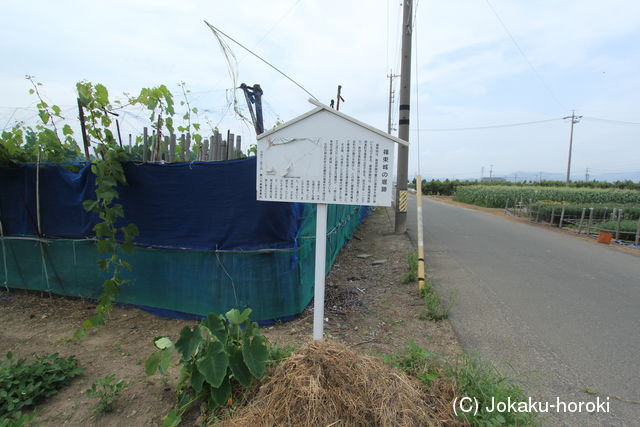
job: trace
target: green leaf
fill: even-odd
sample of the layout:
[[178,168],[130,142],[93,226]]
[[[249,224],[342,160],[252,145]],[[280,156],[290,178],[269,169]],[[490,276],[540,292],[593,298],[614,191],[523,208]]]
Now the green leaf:
[[108,92],[105,86],[101,84],[96,84],[95,89],[95,95],[96,99],[101,106],[106,106],[109,104],[108,97]]
[[50,118],[50,116],[46,111],[42,110],[41,109],[38,113],[40,118],[45,125],[47,124]]
[[52,109],[55,114],[59,116],[61,111],[61,109],[56,105],[52,105],[51,109]]
[[149,376],[154,375],[158,371],[164,376],[167,372],[170,364],[172,360],[173,352],[173,348],[169,347],[152,353],[145,363],[145,373]]
[[157,349],[162,350],[170,348],[174,346],[172,342],[169,338],[165,336],[166,337],[161,337],[157,338],[154,340],[154,344]]
[[244,361],[243,357],[242,350],[235,346],[236,345],[232,345],[228,348],[229,354],[229,365],[234,376],[238,382],[242,385],[246,387],[250,386],[252,382],[252,375]]
[[204,377],[197,368],[197,366],[193,365],[192,364],[192,368],[193,368],[191,373],[190,384],[192,388],[196,393],[200,393],[202,389],[205,379]]
[[211,396],[214,402],[219,406],[224,406],[228,400],[231,395],[232,390],[230,381],[229,377],[226,377],[220,386],[216,388],[211,388]]
[[266,363],[268,359],[268,349],[266,343],[266,339],[260,335],[250,338],[244,336],[242,349],[243,359],[249,370],[256,378],[261,379],[266,368]]
[[181,415],[179,408],[174,408],[163,418],[162,427],[175,427],[177,426],[182,422]]
[[252,310],[250,308],[246,308],[242,313],[237,309],[233,309],[227,312],[226,315],[227,319],[234,325],[239,325],[249,318],[249,316]]
[[34,94],[35,92],[35,90],[33,89],[29,89],[29,94]]
[[63,127],[63,135],[72,135],[73,133],[73,131],[71,127],[67,124],[66,123]]
[[214,341],[207,344],[204,354],[196,363],[197,368],[203,375],[208,384],[215,388],[220,387],[227,373],[227,369],[229,360],[224,350],[223,344],[218,341]]
[[201,325],[205,327],[222,343],[226,343],[228,337],[228,333],[225,320],[222,316],[211,313],[207,315],[207,317],[202,320]]
[[199,325],[195,325],[192,329],[186,326],[181,330],[179,340],[175,343],[175,347],[181,355],[183,361],[189,360],[197,351],[203,341]]

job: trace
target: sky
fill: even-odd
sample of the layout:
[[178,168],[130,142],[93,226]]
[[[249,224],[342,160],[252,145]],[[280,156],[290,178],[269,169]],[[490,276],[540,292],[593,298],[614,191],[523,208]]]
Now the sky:
[[[571,122],[563,119],[574,111],[583,118],[574,126],[572,178],[640,179],[640,2],[629,0],[596,1],[414,0],[409,176],[420,172],[424,178],[476,179],[491,175],[512,179],[535,176],[552,179],[565,179]],[[204,19],[283,71],[321,101],[327,104],[336,97],[337,85],[343,85],[341,111],[380,129],[387,130],[390,73],[400,74],[401,0],[353,0],[189,1],[149,0],[4,2],[3,25],[0,29],[0,125],[5,130],[17,120],[36,125],[35,99],[24,76],[29,73],[45,85],[40,89],[48,102],[59,105],[68,122],[77,127],[75,83],[84,80],[106,85],[112,99],[125,99],[124,93],[137,94],[141,88],[167,84],[177,102],[183,99],[179,83],[186,82],[190,104],[198,108],[203,129],[215,126],[242,136],[244,145],[255,141],[254,128],[230,109],[235,93],[239,107],[248,118],[242,93],[236,90],[220,46]],[[264,91],[265,128],[312,110],[308,94],[233,42],[228,42],[237,60],[237,83],[260,84]],[[124,134],[139,134],[148,123],[148,114],[139,108],[129,108],[119,117]],[[395,78],[392,116],[397,124],[400,78]]]

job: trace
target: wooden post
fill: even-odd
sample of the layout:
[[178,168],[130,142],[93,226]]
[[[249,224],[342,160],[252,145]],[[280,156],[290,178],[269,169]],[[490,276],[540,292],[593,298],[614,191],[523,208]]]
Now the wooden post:
[[620,231],[620,223],[622,218],[623,210],[624,209],[618,209],[617,215],[616,230],[615,235],[615,239],[618,240],[619,239]]
[[592,207],[588,209],[590,210],[590,211],[589,215],[588,226],[587,234],[590,235],[592,223],[593,217],[594,208]]
[[212,157],[213,161],[219,161],[220,152],[221,136],[217,130],[216,130],[213,135],[214,139],[213,151],[213,155]]
[[563,204],[562,207],[560,219],[558,226],[558,228],[562,228],[564,217],[565,211],[565,207]]
[[228,145],[228,153],[227,160],[231,160],[235,159],[234,154],[234,143],[235,135],[232,133],[229,134]]
[[81,129],[83,140],[85,156],[85,159],[88,163],[90,160],[89,147],[90,145],[86,131],[84,114],[83,109],[80,99],[81,98],[77,98],[77,102],[79,113],[79,117]]
[[154,130],[150,138],[150,142],[149,147],[150,147],[149,160],[151,162],[155,162],[156,158],[155,157],[157,141],[156,131]]
[[208,161],[209,159],[209,138],[206,138],[205,136],[204,141],[203,152],[203,156],[202,160],[204,161]]
[[163,152],[163,160],[166,162],[170,162],[170,151],[171,137],[168,135],[164,137]]
[[176,162],[176,136],[173,132],[170,137],[169,161],[170,162]]
[[215,151],[214,146],[216,141],[215,134],[209,137],[209,151],[208,160],[210,161],[214,161],[215,159],[214,154],[215,156]]
[[541,206],[542,205],[538,202],[537,206],[536,217],[535,221],[538,222],[539,222],[539,217]]
[[532,205],[532,200],[530,197],[528,207],[528,211],[529,221],[533,220],[532,219],[532,213],[531,209]]
[[235,153],[235,157],[236,159],[240,159],[241,157],[241,136],[237,134],[236,138]]
[[220,156],[219,160],[221,161],[225,161],[227,156],[227,140],[223,140],[221,141],[220,150]]
[[116,119],[116,124],[118,139],[120,147],[121,148],[123,148],[122,140],[121,135],[119,123],[118,119]]
[[504,207],[505,214],[508,213],[508,205],[509,199],[507,199],[505,205],[505,209]]
[[148,131],[147,127],[143,127],[143,162],[147,162],[149,160],[148,153]]
[[180,142],[181,140],[180,144],[181,152],[180,151],[181,158],[180,160],[184,162],[186,162],[186,146],[185,135],[181,133]]
[[637,228],[635,238],[635,245],[638,246],[640,242],[640,217],[637,224]]
[[585,216],[586,210],[586,208],[583,208],[582,211],[580,221],[579,223],[578,234],[581,234],[582,227]]
[[552,208],[550,221],[550,225],[553,226],[555,211],[555,204]]

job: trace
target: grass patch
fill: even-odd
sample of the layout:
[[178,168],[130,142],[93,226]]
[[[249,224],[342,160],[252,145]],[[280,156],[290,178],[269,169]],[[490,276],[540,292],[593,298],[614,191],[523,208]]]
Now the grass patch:
[[418,265],[418,257],[416,253],[410,253],[407,258],[408,270],[403,277],[402,282],[403,284],[407,284],[416,282],[418,278],[417,279]]
[[422,294],[424,301],[424,308],[420,315],[421,320],[429,319],[437,322],[448,318],[449,313],[457,297],[457,289],[451,292],[448,303],[443,307],[440,294],[435,289],[433,284],[425,277],[425,286],[422,292]]
[[493,406],[492,402],[505,402],[509,399],[513,402],[526,401],[523,390],[511,379],[501,374],[495,367],[474,357],[462,356],[454,363],[444,362],[433,353],[428,352],[413,343],[409,343],[403,352],[398,354],[384,355],[384,362],[389,364],[420,380],[427,391],[437,393],[446,390],[445,383],[455,389],[454,393],[447,393],[452,400],[456,397],[468,397],[477,399],[479,406],[479,410],[476,416],[458,411],[459,418],[473,426],[502,425],[537,425],[534,414],[522,413],[509,413],[487,412],[484,408]]

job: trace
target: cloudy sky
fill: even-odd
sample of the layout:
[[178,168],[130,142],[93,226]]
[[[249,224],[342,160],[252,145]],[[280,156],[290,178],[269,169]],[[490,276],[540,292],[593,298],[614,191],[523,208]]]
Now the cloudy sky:
[[[410,176],[419,169],[426,177],[477,178],[482,174],[513,178],[515,173],[542,172],[544,177],[561,178],[566,170],[570,122],[561,120],[573,110],[584,118],[575,126],[572,179],[584,178],[587,167],[592,177],[640,176],[640,1],[617,1],[415,0],[415,19],[413,48]],[[137,93],[140,88],[166,84],[179,101],[182,80],[192,92],[188,101],[199,109],[199,121],[243,135],[243,141],[256,140],[252,129],[229,108],[234,92],[227,66],[217,41],[202,20],[207,20],[288,74],[325,104],[335,97],[338,83],[343,86],[342,111],[382,129],[387,129],[389,72],[399,73],[401,4],[400,0],[146,1],[33,1],[3,2],[3,24],[0,30],[0,47],[4,64],[0,68],[0,126],[6,128],[18,119],[35,125],[35,101],[23,76],[29,73],[45,84],[42,90],[48,101],[58,104],[69,121],[77,123],[74,86],[80,79],[106,84],[112,99],[123,98],[122,92]],[[307,94],[232,42],[228,43],[238,59],[238,82],[260,83],[264,91],[266,127],[271,127],[277,119],[285,121],[311,109]],[[141,109],[130,109],[120,118],[126,133],[137,133],[149,123]],[[397,122],[397,102],[392,113]],[[542,121],[528,125],[502,126]]]

